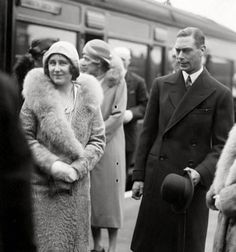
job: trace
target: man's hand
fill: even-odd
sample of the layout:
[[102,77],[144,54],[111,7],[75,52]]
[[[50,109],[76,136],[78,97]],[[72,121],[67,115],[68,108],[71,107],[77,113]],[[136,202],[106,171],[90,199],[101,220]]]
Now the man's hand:
[[184,169],[185,171],[189,172],[193,182],[194,186],[195,186],[199,183],[201,178],[199,173],[194,169],[188,167]]
[[139,200],[142,195],[143,195],[143,191],[144,183],[143,181],[135,181],[132,188],[132,198],[137,199],[135,200]]

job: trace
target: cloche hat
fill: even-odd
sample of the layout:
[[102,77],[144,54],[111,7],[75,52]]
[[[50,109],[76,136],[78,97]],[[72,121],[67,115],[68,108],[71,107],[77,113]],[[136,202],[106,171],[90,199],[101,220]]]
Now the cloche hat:
[[69,59],[76,70],[76,76],[74,76],[74,79],[79,76],[79,56],[77,51],[75,47],[72,43],[65,41],[59,41],[55,43],[54,43],[44,55],[43,58],[43,67],[46,74],[47,72],[48,65],[48,61],[51,55],[55,54],[59,54],[63,55]]
[[177,213],[182,213],[186,211],[190,204],[193,196],[194,191],[194,187],[193,182],[191,176],[189,172],[185,172],[183,176],[176,174],[172,173],[166,176],[162,184],[161,189],[161,195],[162,199],[171,204],[173,211]]
[[110,65],[112,57],[111,52],[111,50],[109,46],[105,41],[99,39],[95,39],[88,41],[85,45],[82,52],[85,54],[93,60],[93,61],[97,62],[101,61],[99,60],[101,59],[105,61]]

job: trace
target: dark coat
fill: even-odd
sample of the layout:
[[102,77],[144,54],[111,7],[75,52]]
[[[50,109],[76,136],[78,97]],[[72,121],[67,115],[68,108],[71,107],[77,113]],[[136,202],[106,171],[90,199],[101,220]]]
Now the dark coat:
[[16,86],[6,77],[1,74],[0,81],[0,252],[12,252],[14,251],[23,252],[27,251],[32,252],[37,250],[34,244],[34,239],[30,184],[30,172],[33,168],[33,163],[31,154],[22,130],[19,123],[18,114],[18,103],[19,101]]
[[[144,181],[144,192],[134,233],[131,248],[136,252],[141,252],[148,251],[153,252],[157,251],[166,252],[204,252],[205,241],[207,229],[208,215],[208,210],[205,203],[205,193],[212,181],[217,160],[226,140],[228,132],[232,126],[233,122],[233,105],[231,91],[211,77],[205,69],[197,79],[188,92],[185,91],[184,80],[181,72],[179,72],[155,79],[147,108],[133,175],[133,180],[138,181]],[[183,174],[183,169],[188,166],[197,170],[201,177],[201,181],[195,188],[194,196],[186,214],[186,225],[184,226],[184,214],[177,214],[173,212],[171,206],[161,199],[160,190],[161,185],[166,175],[170,173]],[[186,232],[185,243],[185,250],[182,249],[184,227]]]
[[132,119],[129,123],[125,124],[124,125],[125,134],[126,146],[126,151],[134,151],[136,147],[138,133],[137,124],[137,120],[142,119],[144,116],[145,111],[148,98],[147,97],[147,92],[145,84],[144,79],[139,76],[131,71],[127,71],[125,78],[127,86],[127,110],[131,110],[133,114],[133,118]]

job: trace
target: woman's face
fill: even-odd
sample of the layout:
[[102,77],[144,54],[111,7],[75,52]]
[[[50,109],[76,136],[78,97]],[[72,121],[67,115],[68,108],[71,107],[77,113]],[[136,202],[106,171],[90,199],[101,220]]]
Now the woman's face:
[[72,76],[70,69],[71,68],[71,64],[68,59],[64,56],[60,54],[55,54],[51,56],[48,61],[48,66],[49,76],[53,82],[57,85],[66,85],[66,84],[71,82]]
[[90,57],[89,57],[85,54],[83,54],[83,58],[80,61],[80,71],[86,73],[90,74],[94,76],[97,76],[98,71],[99,67],[99,63],[94,63],[96,62],[92,61]]

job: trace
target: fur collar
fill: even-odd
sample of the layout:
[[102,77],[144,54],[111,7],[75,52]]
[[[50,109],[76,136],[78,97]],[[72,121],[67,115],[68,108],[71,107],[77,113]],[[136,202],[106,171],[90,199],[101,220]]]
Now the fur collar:
[[[73,160],[83,156],[84,150],[83,146],[76,138],[70,124],[68,122],[65,115],[64,110],[60,102],[60,99],[58,91],[47,75],[45,75],[42,68],[35,68],[28,73],[24,81],[23,94],[25,101],[35,114],[39,122],[43,137],[53,146],[56,148],[60,147],[63,155],[67,156]],[[101,105],[103,97],[103,92],[98,81],[92,76],[86,74],[82,74],[76,81],[79,85],[81,89],[81,96],[83,99],[86,106],[92,111]]]
[[124,77],[125,76],[125,72],[122,60],[117,55],[113,54],[112,57],[110,68],[106,73],[104,78],[104,82],[106,82],[109,87],[111,87],[119,84]]
[[229,185],[236,183],[236,125],[234,125],[229,133],[229,135],[225,145],[222,151],[221,155],[217,164],[217,169],[215,175],[214,181],[213,182],[213,186],[216,194],[218,194],[222,188],[223,188]]

